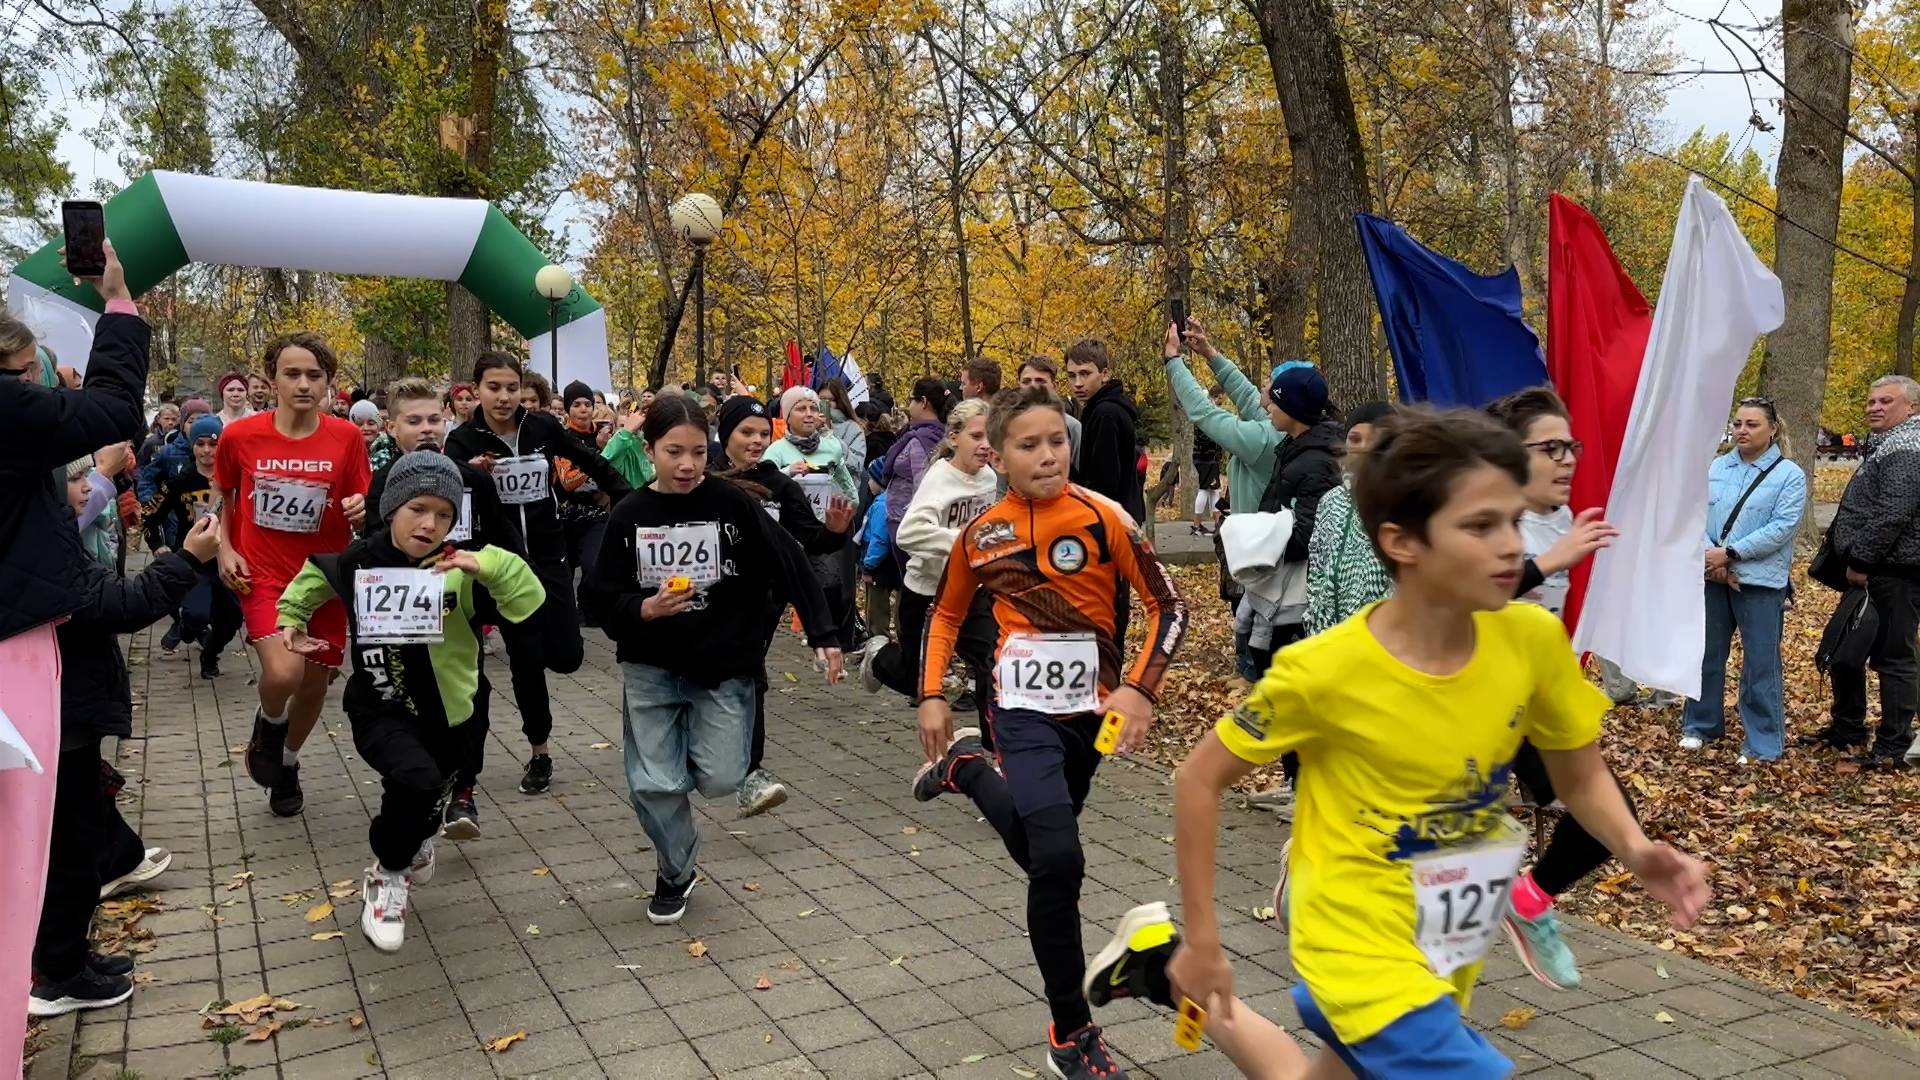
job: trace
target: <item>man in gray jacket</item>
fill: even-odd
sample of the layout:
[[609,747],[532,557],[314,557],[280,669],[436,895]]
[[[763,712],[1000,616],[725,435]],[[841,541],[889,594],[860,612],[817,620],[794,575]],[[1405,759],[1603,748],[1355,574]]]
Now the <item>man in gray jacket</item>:
[[[1849,584],[1867,589],[1879,619],[1879,630],[1870,653],[1871,666],[1880,673],[1882,713],[1878,730],[1861,763],[1868,768],[1903,769],[1916,707],[1916,633],[1920,626],[1920,457],[1920,383],[1903,376],[1887,376],[1873,383],[1865,413],[1871,434],[1865,459],[1845,488],[1830,534],[1835,552],[1844,560]],[[1867,745],[1865,669],[1832,666],[1833,703],[1830,724],[1825,730],[1802,741],[1839,749]]]

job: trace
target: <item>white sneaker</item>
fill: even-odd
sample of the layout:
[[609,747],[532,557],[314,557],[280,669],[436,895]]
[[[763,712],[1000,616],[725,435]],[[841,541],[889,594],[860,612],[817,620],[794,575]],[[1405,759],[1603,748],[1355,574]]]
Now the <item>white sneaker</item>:
[[1679,741],[1679,748],[1686,751],[1697,751],[1703,748],[1704,742],[1701,738],[1694,736],[1684,736]]
[[361,929],[371,944],[378,950],[389,953],[398,951],[403,944],[410,886],[410,872],[388,872],[376,862],[364,872],[362,889],[363,901]]
[[1736,764],[1740,766],[1745,766],[1749,764],[1749,757],[1743,754],[1737,757]]
[[126,874],[102,885],[99,895],[104,900],[133,888],[156,877],[167,870],[173,855],[164,847],[148,847],[140,864]]
[[435,839],[430,837],[422,843],[410,866],[409,873],[412,885],[426,885],[431,879],[436,866]]
[[1290,928],[1287,912],[1287,889],[1290,873],[1290,857],[1292,840],[1291,836],[1283,845],[1280,856],[1282,865],[1273,893],[1274,922],[1284,932]]
[[883,684],[873,670],[873,660],[889,641],[885,635],[871,635],[859,651],[858,664],[863,688],[870,693],[877,693],[883,688]]

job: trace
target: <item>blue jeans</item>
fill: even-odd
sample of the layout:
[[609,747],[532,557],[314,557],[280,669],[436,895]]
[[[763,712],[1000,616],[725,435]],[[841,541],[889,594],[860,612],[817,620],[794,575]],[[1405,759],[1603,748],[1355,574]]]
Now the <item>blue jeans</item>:
[[710,690],[665,670],[641,664],[623,663],[623,708],[625,716],[625,767],[628,785],[639,821],[657,851],[658,875],[668,886],[682,886],[694,877],[698,834],[688,794],[696,788],[710,800],[736,791],[746,774],[756,695],[752,678],[733,678]]
[[1742,752],[1752,759],[1778,760],[1784,749],[1783,687],[1780,657],[1785,589],[1748,586],[1736,590],[1711,581],[1704,584],[1706,611],[1700,699],[1686,701],[1682,721],[1682,734],[1711,741],[1724,733],[1724,693],[1725,673],[1733,632],[1738,629],[1744,651],[1740,682],[1739,711],[1745,734]]

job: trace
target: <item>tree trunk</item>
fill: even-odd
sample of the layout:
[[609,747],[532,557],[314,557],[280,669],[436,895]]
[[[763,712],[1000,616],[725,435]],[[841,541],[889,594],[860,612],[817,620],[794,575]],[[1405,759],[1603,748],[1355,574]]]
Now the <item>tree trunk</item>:
[[1373,297],[1354,215],[1370,207],[1365,158],[1336,21],[1328,0],[1245,0],[1256,18],[1269,60],[1287,126],[1293,164],[1293,211],[1310,216],[1317,267],[1318,352],[1336,402],[1350,404],[1385,396],[1385,369],[1372,350]]
[[[445,284],[447,301],[450,368],[457,381],[465,381],[462,372],[468,371],[479,354],[492,348],[490,313],[486,306],[463,287],[453,281]],[[546,373],[549,365],[537,362],[540,358],[530,356],[530,370]]]
[[1854,32],[1850,0],[1785,0],[1782,12],[1785,81],[1784,120],[1776,179],[1779,216],[1802,227],[1776,226],[1774,272],[1782,282],[1787,310],[1783,325],[1768,336],[1760,381],[1762,391],[1774,400],[1788,431],[1797,438],[1795,459],[1810,477],[1827,370],[1836,235],[1842,186]]
[[[1916,313],[1920,311],[1920,275],[1920,244],[1920,180],[1910,181],[1910,251],[1907,275],[1904,283],[1897,321],[1897,342],[1893,373],[1912,378],[1914,367],[1914,336]],[[1920,111],[1913,114],[1914,128],[1909,137],[1914,165],[1914,176],[1920,177]]]
[[1268,316],[1270,321],[1271,363],[1269,369],[1289,359],[1303,358],[1306,354],[1305,331],[1311,299],[1311,267],[1314,261],[1312,228],[1307,215],[1297,207],[1290,210],[1281,259],[1265,283]]
[[[1185,53],[1183,8],[1179,0],[1159,0],[1156,32],[1159,55],[1158,94],[1162,139],[1161,183],[1163,212],[1162,247],[1169,318],[1182,317],[1188,312],[1191,281],[1191,190],[1186,164]],[[1174,404],[1169,408],[1173,446],[1171,459],[1178,469],[1173,487],[1175,506],[1182,507],[1191,501],[1188,494],[1194,479],[1192,422],[1183,409]],[[1155,506],[1146,507],[1148,536],[1152,537]]]
[[1503,253],[1524,285],[1523,297],[1538,299],[1544,295],[1533,275],[1531,253],[1532,223],[1521,175],[1522,151],[1513,109],[1515,45],[1510,4],[1505,0],[1493,0],[1484,7],[1489,55],[1488,73],[1502,177],[1503,203]]
[[406,375],[406,357],[392,342],[371,334],[365,337],[360,389],[371,395]]

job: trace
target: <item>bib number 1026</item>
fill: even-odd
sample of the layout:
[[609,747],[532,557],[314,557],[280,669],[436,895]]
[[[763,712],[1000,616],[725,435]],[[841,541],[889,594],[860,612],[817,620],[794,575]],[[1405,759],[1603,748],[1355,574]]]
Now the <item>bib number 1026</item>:
[[707,522],[663,527],[642,527],[635,530],[635,560],[639,582],[642,586],[660,587],[673,577],[686,577],[694,586],[703,588],[718,583],[722,577],[718,527],[716,523]]

